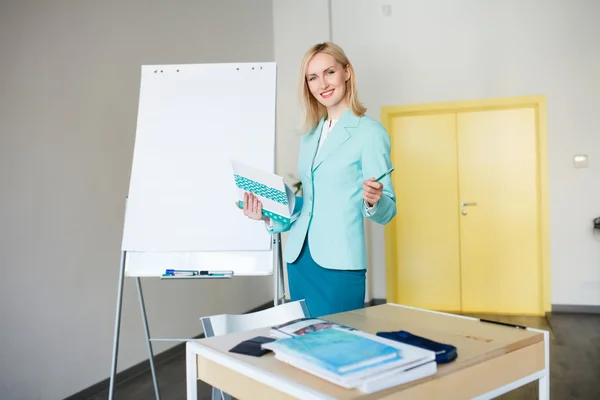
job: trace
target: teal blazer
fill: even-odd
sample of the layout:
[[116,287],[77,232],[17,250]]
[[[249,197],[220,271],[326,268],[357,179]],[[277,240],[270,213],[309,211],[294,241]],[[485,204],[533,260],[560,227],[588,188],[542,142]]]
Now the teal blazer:
[[367,259],[364,228],[364,218],[368,218],[379,224],[386,224],[396,215],[396,206],[394,189],[389,175],[380,181],[383,185],[383,196],[372,208],[368,208],[362,197],[362,188],[364,180],[381,175],[391,168],[389,135],[380,123],[367,116],[357,117],[348,108],[328,135],[316,159],[314,161],[324,121],[324,117],[315,129],[302,136],[297,170],[303,186],[303,197],[297,196],[291,222],[287,223],[273,220],[267,229],[272,233],[289,232],[283,257],[288,263],[295,262],[307,238],[313,260],[324,268],[343,270],[359,270],[367,268]]

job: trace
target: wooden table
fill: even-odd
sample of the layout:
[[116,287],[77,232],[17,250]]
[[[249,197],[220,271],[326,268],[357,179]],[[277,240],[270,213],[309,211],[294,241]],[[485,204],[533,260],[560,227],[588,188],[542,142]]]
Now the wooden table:
[[459,357],[450,364],[440,364],[435,375],[372,394],[367,395],[355,390],[346,389],[288,365],[275,359],[272,353],[259,357],[246,356],[227,352],[235,345],[245,339],[260,335],[268,336],[268,328],[208,338],[187,343],[187,400],[197,399],[196,386],[199,379],[240,399],[380,399],[491,399],[535,380],[539,380],[539,399],[549,399],[549,332],[530,328],[524,329],[482,322],[475,318],[437,312],[388,303],[383,305],[327,316],[322,318],[374,334],[379,331],[404,330],[437,341],[456,345]]

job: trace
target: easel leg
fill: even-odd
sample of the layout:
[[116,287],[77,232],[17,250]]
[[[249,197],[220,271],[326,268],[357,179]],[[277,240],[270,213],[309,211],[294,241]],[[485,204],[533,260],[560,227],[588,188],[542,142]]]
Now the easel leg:
[[284,272],[282,250],[281,235],[279,232],[277,235],[277,250],[279,270],[280,279],[281,285],[281,289],[282,293],[281,300],[282,304],[286,302],[285,295],[285,285]]
[[[281,297],[281,304],[285,303],[285,286],[283,266],[282,248],[281,241],[281,233],[275,233],[272,238],[272,242],[274,246],[274,268],[273,272],[274,276],[274,306],[279,305],[279,301]],[[280,286],[281,290],[282,296],[280,296]]]
[[279,274],[277,270],[276,263],[279,258],[278,254],[279,250],[278,242],[279,234],[274,234],[272,237],[272,242],[274,250],[273,262],[274,268],[273,267],[274,289],[274,308],[279,304]]
[[211,396],[211,400],[233,400],[232,396],[223,392],[220,390],[213,387],[212,389]]
[[108,399],[111,400],[113,399],[114,391],[115,378],[117,366],[118,350],[118,346],[120,331],[121,314],[122,306],[123,286],[124,274],[125,256],[125,252],[121,252],[121,262],[119,275],[118,288],[115,323],[113,346],[112,363],[110,380],[109,389],[109,395]]
[[138,295],[140,303],[141,313],[144,326],[148,350],[150,366],[152,374],[154,387],[157,400],[161,399],[160,398],[158,384],[154,365],[152,345],[151,345],[149,329],[147,319],[141,286],[140,278],[137,276],[136,280]]
[[281,304],[285,303],[285,276],[283,272],[283,251],[281,247],[281,235],[282,234],[278,233],[277,242],[278,252],[277,252],[279,260],[279,274],[281,277]]

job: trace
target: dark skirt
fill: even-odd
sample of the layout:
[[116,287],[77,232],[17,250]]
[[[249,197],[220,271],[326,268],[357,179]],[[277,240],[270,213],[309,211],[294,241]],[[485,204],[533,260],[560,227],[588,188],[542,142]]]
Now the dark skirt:
[[288,278],[290,297],[292,301],[304,299],[312,317],[318,317],[358,309],[364,307],[366,278],[366,270],[341,270],[329,269],[319,266],[312,258],[307,240],[305,240],[301,253],[294,263],[287,263]]

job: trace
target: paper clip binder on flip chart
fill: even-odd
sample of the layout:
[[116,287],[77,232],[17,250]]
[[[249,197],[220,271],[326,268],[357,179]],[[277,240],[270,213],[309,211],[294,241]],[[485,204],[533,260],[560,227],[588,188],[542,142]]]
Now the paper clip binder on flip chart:
[[224,271],[208,271],[186,270],[181,270],[167,269],[163,275],[162,273],[161,279],[220,279],[229,279],[233,277],[234,272],[230,270]]

